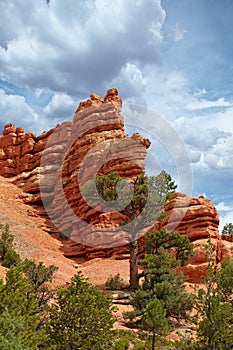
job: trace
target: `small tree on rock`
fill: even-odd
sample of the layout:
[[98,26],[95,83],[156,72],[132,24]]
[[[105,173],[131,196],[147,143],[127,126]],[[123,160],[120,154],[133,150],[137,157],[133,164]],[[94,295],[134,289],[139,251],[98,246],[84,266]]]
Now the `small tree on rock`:
[[225,224],[222,230],[222,235],[233,235],[233,225],[232,223],[228,223],[226,224]]

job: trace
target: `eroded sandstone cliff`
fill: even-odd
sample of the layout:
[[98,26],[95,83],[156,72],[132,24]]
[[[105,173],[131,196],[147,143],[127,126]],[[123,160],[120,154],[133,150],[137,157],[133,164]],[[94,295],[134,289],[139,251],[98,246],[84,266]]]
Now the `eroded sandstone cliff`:
[[[38,136],[32,133],[24,133],[24,128],[15,128],[14,124],[6,125],[0,138],[0,175],[8,178],[26,193],[25,201],[36,206],[41,215],[48,215],[50,219],[47,223],[47,230],[51,233],[61,232],[72,239],[64,240],[63,249],[65,256],[77,259],[91,259],[97,257],[109,257],[113,256],[117,259],[125,259],[129,257],[127,245],[127,237],[119,228],[119,222],[123,219],[118,212],[106,212],[90,204],[83,194],[81,185],[92,178],[98,172],[108,173],[113,169],[117,170],[123,176],[129,179],[133,179],[144,170],[144,159],[146,155],[146,150],[150,145],[150,141],[137,133],[130,137],[124,132],[124,122],[121,112],[122,101],[118,94],[117,89],[109,89],[104,99],[97,95],[91,95],[89,100],[80,103],[72,121],[65,122]],[[161,225],[186,235],[194,243],[195,252],[184,272],[191,282],[200,282],[207,263],[205,256],[204,246],[210,236],[216,247],[216,265],[229,254],[233,255],[233,243],[222,239],[218,231],[219,221],[217,211],[210,201],[203,197],[194,198],[178,192],[172,201],[167,204],[165,209],[168,214],[167,220]],[[143,237],[140,241],[140,254],[143,254]]]

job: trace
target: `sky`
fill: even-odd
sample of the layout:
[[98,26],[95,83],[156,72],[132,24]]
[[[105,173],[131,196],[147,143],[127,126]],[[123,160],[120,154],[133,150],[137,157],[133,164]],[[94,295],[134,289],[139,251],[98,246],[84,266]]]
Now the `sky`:
[[80,101],[88,98],[92,92],[104,96],[107,89],[117,87],[124,102],[138,105],[150,111],[150,118],[143,118],[133,123],[125,116],[127,132],[139,129],[140,133],[152,138],[151,155],[155,162],[160,162],[166,171],[166,156],[157,140],[164,135],[158,133],[152,125],[157,115],[163,116],[164,130],[174,136],[174,144],[178,141],[182,143],[180,157],[178,147],[163,145],[175,163],[179,162],[184,154],[189,157],[189,161],[192,171],[189,175],[191,187],[188,192],[194,196],[204,195],[212,201],[218,210],[221,222],[220,230],[226,222],[233,222],[233,193],[232,189],[233,171],[233,35],[232,27],[233,2],[229,0],[117,0],[113,1],[101,0],[0,0],[0,130],[9,122],[38,134],[65,120],[71,119]]

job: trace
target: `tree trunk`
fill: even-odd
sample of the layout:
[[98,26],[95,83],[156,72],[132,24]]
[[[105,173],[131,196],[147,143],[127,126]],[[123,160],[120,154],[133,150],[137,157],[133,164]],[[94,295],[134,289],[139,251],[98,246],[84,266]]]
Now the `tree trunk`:
[[130,242],[130,289],[138,289],[139,285],[138,266],[138,244],[137,240]]
[[152,341],[152,350],[155,350],[155,332],[153,332]]

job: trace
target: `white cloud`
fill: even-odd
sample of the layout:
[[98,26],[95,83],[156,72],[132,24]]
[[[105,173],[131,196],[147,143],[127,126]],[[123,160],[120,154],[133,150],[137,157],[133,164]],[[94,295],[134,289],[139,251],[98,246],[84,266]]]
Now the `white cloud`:
[[191,99],[186,105],[185,107],[189,110],[201,110],[210,108],[214,108],[231,107],[233,104],[228,101],[224,100],[226,99],[222,97],[216,100],[198,99],[197,100],[197,95]]
[[225,212],[233,211],[233,207],[225,204],[224,200],[223,202],[219,202],[216,206],[216,208],[218,211]]
[[121,70],[119,75],[114,79],[112,81],[109,86],[117,86],[120,92],[121,96],[123,95],[125,97],[124,101],[127,102],[145,103],[145,102],[142,97],[143,95],[144,90],[145,92],[146,81],[141,70],[134,64],[127,63]]
[[130,62],[138,61],[142,64],[158,64],[160,60],[159,46],[162,40],[161,28],[165,19],[165,13],[159,0],[138,1],[135,6],[135,0],[111,2],[104,0],[94,0],[79,2],[72,0],[65,2],[54,0],[47,6],[45,1],[33,2],[24,2],[20,0],[2,1],[0,5],[2,37],[0,51],[0,61],[1,71],[14,83],[20,85],[26,85],[31,88],[47,88],[55,92],[63,92],[75,96],[89,92],[102,90],[110,82],[119,75],[122,69]]
[[226,205],[225,202],[219,202],[216,206],[216,208],[219,214],[220,223],[219,228],[219,232],[221,233],[223,228],[226,223],[232,223],[233,221],[233,206],[231,205]]
[[176,119],[173,124],[184,139],[187,144],[194,147],[200,151],[206,151],[210,150],[213,151],[213,147],[222,140],[226,140],[228,137],[232,136],[232,134],[219,129],[215,127],[209,127],[207,118],[199,117],[194,117],[190,118],[182,116],[182,117]]
[[13,122],[17,124],[17,126],[22,126],[35,127],[35,126],[38,121],[38,116],[28,104],[23,96],[15,95],[7,95],[1,88],[0,90],[0,110],[1,122],[6,124],[7,123]]
[[43,112],[44,116],[49,118],[64,119],[69,119],[74,113],[76,109],[77,105],[77,99],[75,99],[66,94],[62,93],[58,93],[60,94],[54,94],[51,100],[47,106],[45,107]]
[[[166,35],[164,23],[166,15],[159,0],[120,0],[110,2],[106,0],[68,1],[51,0],[48,7],[45,1],[2,0],[0,4],[1,19],[0,24],[0,77],[5,77],[5,92],[0,90],[0,107],[1,123],[12,122],[29,130],[40,132],[54,126],[54,123],[72,115],[78,104],[77,97],[81,99],[88,98],[90,93],[104,94],[107,88],[117,86],[124,101],[139,103],[166,117],[184,141],[199,182],[207,193],[212,192],[211,185],[218,196],[227,189],[232,178],[233,160],[233,126],[231,122],[233,115],[233,104],[224,94],[213,96],[208,89],[214,81],[210,75],[213,71],[208,69],[211,62],[216,61],[218,66],[224,62],[216,53],[216,48],[209,49],[209,37],[198,31],[194,33],[190,30],[190,22],[183,21],[175,14],[167,29],[170,34]],[[12,90],[12,85],[26,87],[34,97],[30,96],[19,90]],[[151,126],[154,122],[143,120],[145,130],[156,132]],[[161,43],[166,57],[162,65],[161,52]],[[202,84],[193,88],[193,80]],[[221,79],[225,82],[224,77],[221,70]],[[174,151],[180,152],[174,144]],[[169,162],[163,157],[165,165]],[[154,147],[155,154],[159,148]],[[204,78],[203,71],[208,73]],[[200,54],[204,57],[199,60]],[[224,173],[224,182],[221,178]]]
[[[24,127],[26,132],[30,131],[34,132],[39,135],[40,133],[53,127],[54,127],[55,123],[60,121],[60,119],[67,119],[73,115],[77,106],[77,100],[76,102],[70,97],[64,94],[58,94],[53,96],[51,100],[45,108],[39,115],[30,105],[24,96],[19,95],[15,94],[7,94],[4,90],[0,89],[0,126],[2,130],[4,125],[10,123],[14,123],[18,127]],[[53,119],[49,118],[53,116]]]
[[181,28],[179,24],[177,22],[174,29],[174,40],[177,41],[183,40],[185,33],[189,32],[188,31]]

